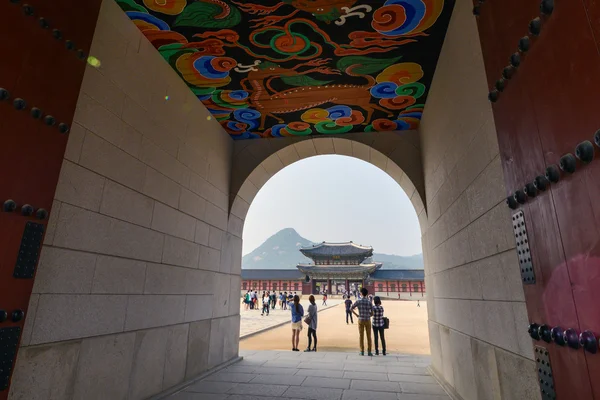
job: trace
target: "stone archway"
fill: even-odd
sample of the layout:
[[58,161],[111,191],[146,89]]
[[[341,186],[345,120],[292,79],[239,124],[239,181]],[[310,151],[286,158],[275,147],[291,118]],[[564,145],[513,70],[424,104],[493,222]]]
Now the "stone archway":
[[376,135],[364,134],[355,135],[351,134],[343,137],[285,138],[274,140],[259,140],[234,143],[234,155],[231,182],[230,204],[231,203],[228,229],[230,233],[241,238],[244,221],[250,205],[257,193],[270,178],[285,167],[299,160],[315,156],[333,154],[355,157],[376,166],[393,178],[404,190],[412,203],[421,223],[427,220],[424,198],[424,184],[418,131],[408,131],[406,132],[381,132]]

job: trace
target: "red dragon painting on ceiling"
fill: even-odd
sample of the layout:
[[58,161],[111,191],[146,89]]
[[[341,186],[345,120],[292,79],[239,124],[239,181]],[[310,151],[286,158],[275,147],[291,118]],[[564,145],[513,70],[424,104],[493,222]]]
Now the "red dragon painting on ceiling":
[[234,139],[415,129],[418,125],[454,2],[450,0],[268,0],[252,2],[225,0],[117,0],[119,5]]

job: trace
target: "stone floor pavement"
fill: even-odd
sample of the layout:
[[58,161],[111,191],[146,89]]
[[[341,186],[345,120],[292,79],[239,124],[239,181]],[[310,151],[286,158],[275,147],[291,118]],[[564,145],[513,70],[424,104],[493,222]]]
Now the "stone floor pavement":
[[447,400],[451,399],[428,373],[426,367],[430,362],[430,356],[422,356],[395,354],[376,357],[362,357],[354,353],[315,353],[264,351],[248,352],[240,351],[243,360],[198,381],[168,398],[168,400],[272,400],[280,399],[335,400]]
[[[268,316],[261,316],[262,308],[258,310],[246,310],[242,304],[240,311],[241,318],[240,325],[240,338],[243,338],[247,336],[291,321],[291,312],[288,310],[281,310],[278,304],[275,309],[270,311]],[[327,306],[322,306],[322,299],[317,299],[316,303],[319,311],[331,308],[343,302],[341,299],[328,299]],[[305,314],[309,304],[307,299],[303,299],[300,303],[304,306]]]

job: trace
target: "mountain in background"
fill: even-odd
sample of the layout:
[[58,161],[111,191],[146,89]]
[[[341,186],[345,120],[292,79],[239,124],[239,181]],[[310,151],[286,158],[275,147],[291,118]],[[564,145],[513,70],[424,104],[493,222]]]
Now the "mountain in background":
[[[242,258],[242,268],[247,269],[294,269],[298,263],[309,263],[313,261],[308,258],[303,256],[299,249],[316,243],[302,237],[292,228],[285,228],[269,238],[260,246]],[[422,254],[411,256],[402,256],[374,253],[372,260],[383,263],[382,269],[423,269],[423,258]]]

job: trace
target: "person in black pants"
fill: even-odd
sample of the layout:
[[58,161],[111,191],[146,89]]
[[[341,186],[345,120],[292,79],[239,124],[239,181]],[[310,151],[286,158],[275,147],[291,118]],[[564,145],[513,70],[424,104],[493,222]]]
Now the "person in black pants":
[[386,347],[384,323],[384,310],[381,304],[381,300],[379,296],[375,296],[374,301],[372,323],[372,328],[374,333],[375,351],[375,355],[379,355],[379,344],[378,337],[381,337],[382,348],[383,352],[382,353],[384,357],[386,354]]
[[353,318],[351,308],[352,304],[353,304],[349,294],[346,298],[345,302],[346,312],[346,322],[348,325],[348,317],[350,317],[350,321],[352,322],[353,325]]
[[[308,326],[309,324],[308,331],[308,346],[305,352],[317,352],[317,338],[316,334],[317,326],[317,308],[314,295],[310,295],[309,300],[310,304],[308,308],[308,319],[309,317]],[[312,339],[314,339],[314,347],[311,348],[312,343]]]

